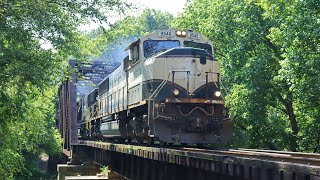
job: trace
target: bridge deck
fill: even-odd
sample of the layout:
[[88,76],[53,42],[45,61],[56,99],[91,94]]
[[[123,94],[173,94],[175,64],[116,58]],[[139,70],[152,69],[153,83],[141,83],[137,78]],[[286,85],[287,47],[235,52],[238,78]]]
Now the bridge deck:
[[[124,167],[129,168],[150,168],[143,166],[148,166],[147,160],[154,162],[162,163],[163,167],[168,166],[174,169],[173,166],[176,166],[186,170],[198,171],[204,173],[212,173],[221,177],[228,177],[231,179],[251,179],[272,180],[270,179],[320,180],[320,155],[316,154],[283,152],[279,151],[267,151],[244,149],[216,150],[189,148],[170,148],[150,147],[131,145],[109,143],[92,141],[85,141],[81,140],[77,146],[78,148],[83,147],[89,147],[94,152],[94,160],[102,164],[108,163],[103,156],[111,156],[110,152],[114,152],[112,156],[119,156],[119,158],[113,157],[107,159],[117,161],[118,165],[114,165],[121,171],[126,174]],[[176,176],[182,176],[189,172],[184,172],[174,171],[173,173],[177,173]],[[129,162],[131,156],[136,158],[134,163]],[[142,160],[147,163],[142,163],[136,162]],[[198,177],[200,174],[195,173],[195,177]],[[204,174],[202,179],[206,179]],[[145,179],[141,175],[140,179]]]

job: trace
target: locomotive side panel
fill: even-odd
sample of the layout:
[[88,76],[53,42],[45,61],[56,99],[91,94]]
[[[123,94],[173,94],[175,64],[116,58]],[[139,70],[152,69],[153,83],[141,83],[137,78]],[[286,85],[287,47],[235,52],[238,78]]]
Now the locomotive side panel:
[[142,71],[140,61],[136,63],[138,63],[128,71],[129,75],[128,82],[128,107],[130,108],[139,105],[142,100],[142,88],[141,86],[143,79]]
[[102,82],[100,83],[99,87],[103,89],[99,95],[98,100],[99,98],[99,105],[101,105],[101,109],[99,113],[102,117],[105,116],[125,110],[127,106],[127,83],[126,72],[122,71],[123,65],[120,66]]

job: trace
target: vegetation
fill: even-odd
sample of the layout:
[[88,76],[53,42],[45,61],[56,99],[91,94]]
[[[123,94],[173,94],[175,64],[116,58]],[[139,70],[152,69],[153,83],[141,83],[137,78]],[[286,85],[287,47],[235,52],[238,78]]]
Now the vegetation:
[[107,166],[102,166],[100,169],[102,175],[104,176],[108,176],[109,171],[109,167]]
[[118,22],[110,29],[106,31],[98,30],[92,33],[99,40],[101,49],[107,49],[102,56],[105,59],[122,59],[124,55],[119,56],[119,49],[123,50],[131,42],[145,33],[158,29],[173,27],[184,29],[191,28],[206,35],[214,43],[215,55],[220,61],[222,68],[223,82],[226,93],[226,103],[230,110],[230,114],[235,123],[234,132],[234,139],[230,146],[237,147],[259,148],[310,152],[317,151],[320,141],[318,129],[320,99],[316,95],[320,88],[317,78],[319,74],[319,11],[316,7],[320,2],[297,2],[233,0],[228,1],[216,0],[196,0],[188,2],[185,12],[175,19],[170,14],[163,14],[154,10],[147,10],[139,17],[128,17]]
[[159,29],[165,29],[170,28],[170,25],[173,19],[172,15],[167,13],[163,13],[159,11],[152,9],[146,9],[139,16],[135,17],[129,16],[123,19],[118,21],[112,25],[110,29],[107,30],[103,28],[98,29],[88,33],[87,36],[93,39],[89,42],[95,45],[102,53],[97,59],[112,61],[118,61],[122,60],[129,53],[125,51],[129,44],[137,40],[141,36],[147,33],[152,32]]
[[[78,59],[86,57],[83,49],[84,39],[79,33],[77,28],[81,23],[85,23],[88,19],[92,19],[96,21],[103,21],[108,20],[108,14],[115,11],[121,11],[129,5],[121,1],[107,0],[88,1],[76,0],[56,0],[52,1],[22,0],[17,1],[5,0],[0,0],[0,118],[0,179],[11,179],[17,176],[22,176],[27,178],[32,175],[34,165],[31,163],[34,158],[45,152],[51,155],[61,152],[61,143],[60,136],[54,126],[55,107],[57,84],[65,75],[66,63],[71,54]],[[49,44],[52,48],[43,48]]]
[[[101,51],[103,52],[101,59],[120,61],[125,55],[122,50],[131,42],[147,32],[172,27],[186,29],[191,28],[206,35],[215,44],[215,55],[222,65],[223,82],[226,92],[226,101],[235,124],[234,130],[235,138],[229,146],[312,152],[318,151],[320,140],[319,122],[320,118],[320,80],[320,20],[319,1],[239,0],[189,0],[185,12],[175,19],[172,15],[154,10],[146,10],[138,17],[126,17],[106,29],[101,28],[83,35],[79,32],[78,27],[89,20],[104,22],[109,20],[109,15],[115,12],[124,12],[130,5],[122,1],[108,0],[85,1],[81,0],[58,0],[50,1],[22,0],[16,1],[0,0],[0,151],[0,177],[10,179],[20,176],[30,178],[34,170],[31,160],[45,152],[51,155],[60,152],[60,136],[54,127],[55,106],[57,85],[68,75],[66,66],[71,55],[81,61]],[[45,48],[48,44],[52,48]]]
[[182,28],[192,28],[203,33],[215,43],[215,54],[222,66],[223,82],[227,92],[226,101],[235,124],[235,139],[232,145],[237,147],[241,145],[253,148],[261,148],[298,151],[317,151],[319,144],[319,128],[320,104],[319,91],[320,83],[318,79],[320,71],[319,61],[320,57],[319,8],[319,1],[299,1],[231,0],[227,1],[219,0],[195,0],[188,4],[185,12],[175,21],[174,26]]

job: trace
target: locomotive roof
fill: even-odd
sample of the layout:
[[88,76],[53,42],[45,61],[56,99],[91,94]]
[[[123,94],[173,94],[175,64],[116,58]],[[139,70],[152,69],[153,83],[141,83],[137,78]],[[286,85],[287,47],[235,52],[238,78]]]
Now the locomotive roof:
[[[135,41],[130,44],[125,50],[127,50],[129,49],[133,46],[139,43],[141,39],[145,39],[151,36],[155,36],[156,35],[160,37],[158,38],[163,38],[168,39],[166,38],[171,38],[175,37],[178,38],[178,36],[176,36],[176,32],[178,31],[182,31],[183,30],[175,29],[165,29],[163,30],[157,30],[147,34],[148,35],[143,36],[139,38]],[[192,31],[193,30],[190,29],[183,31],[189,33],[194,33],[199,35],[199,37],[195,40],[199,39],[207,41],[210,41],[207,38],[200,33]],[[159,33],[162,32],[171,32],[174,34],[170,34],[169,36],[160,36]],[[189,40],[190,39],[194,40],[194,38],[190,38],[190,37],[185,36],[183,37]]]
[[139,39],[131,43],[125,50],[125,51],[129,49],[134,45],[139,43],[140,41],[140,37]]

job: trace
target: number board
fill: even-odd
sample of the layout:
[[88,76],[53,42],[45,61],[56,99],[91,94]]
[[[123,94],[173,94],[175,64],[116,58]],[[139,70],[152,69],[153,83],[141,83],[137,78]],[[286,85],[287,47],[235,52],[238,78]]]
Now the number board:
[[170,30],[166,30],[164,31],[159,31],[158,34],[160,37],[172,37],[174,33]]
[[199,39],[199,34],[195,32],[188,32],[188,37],[194,39]]

